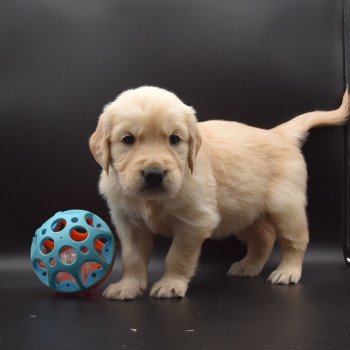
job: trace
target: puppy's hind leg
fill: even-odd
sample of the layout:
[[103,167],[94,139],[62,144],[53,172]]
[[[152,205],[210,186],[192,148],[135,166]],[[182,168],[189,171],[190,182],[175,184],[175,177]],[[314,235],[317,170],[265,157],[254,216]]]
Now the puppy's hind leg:
[[275,242],[275,228],[263,217],[261,217],[248,229],[243,233],[241,237],[247,244],[247,255],[242,260],[232,264],[227,274],[231,276],[238,276],[251,277],[259,275],[270,255]]
[[296,283],[300,280],[302,271],[302,265],[305,252],[308,242],[308,230],[305,212],[299,214],[297,218],[289,217],[284,217],[284,222],[279,224],[277,233],[279,242],[281,246],[281,251],[282,259],[277,269],[271,273],[268,279],[271,282],[275,284],[287,284]]
[[271,282],[275,284],[287,284],[296,283],[300,280],[302,271],[302,265],[304,256],[309,239],[309,233],[305,207],[306,199],[306,195],[295,190],[294,197],[290,195],[290,203],[287,205],[280,205],[279,211],[272,214],[271,219],[275,225],[276,229],[277,238],[281,246],[281,251],[282,259],[277,269],[271,273],[268,279]]

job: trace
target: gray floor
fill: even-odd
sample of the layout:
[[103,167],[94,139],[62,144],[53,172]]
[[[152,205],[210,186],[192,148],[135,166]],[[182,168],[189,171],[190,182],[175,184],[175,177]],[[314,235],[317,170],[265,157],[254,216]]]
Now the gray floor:
[[[277,253],[273,256],[260,277],[247,279],[226,277],[225,273],[229,266],[226,258],[219,262],[209,258],[201,262],[198,272],[191,284],[186,298],[182,300],[154,300],[146,296],[135,301],[125,302],[105,301],[101,296],[101,292],[108,282],[115,280],[120,276],[120,264],[118,260],[112,275],[107,282],[87,297],[61,296],[51,292],[38,281],[31,269],[27,256],[0,257],[0,349],[194,349],[350,349],[350,271],[344,264],[340,246],[310,246],[306,256],[301,284],[293,286],[277,286],[269,284],[266,279],[276,263]],[[150,284],[160,277],[163,266],[160,260],[153,259],[150,266]]]

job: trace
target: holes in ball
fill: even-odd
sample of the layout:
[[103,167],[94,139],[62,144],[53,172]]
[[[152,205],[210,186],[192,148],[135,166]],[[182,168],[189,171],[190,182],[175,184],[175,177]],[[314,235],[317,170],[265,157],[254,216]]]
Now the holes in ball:
[[85,220],[89,226],[94,227],[94,223],[93,216],[92,214],[88,214],[85,216]]
[[48,231],[45,229],[44,228],[41,232],[42,235],[46,235],[44,234]]
[[84,284],[87,283],[90,273],[92,278],[96,278],[97,276],[98,275],[94,272],[97,270],[98,270],[102,269],[102,265],[101,265],[98,263],[90,261],[86,261],[81,267],[81,271],[80,272],[81,279]]
[[36,262],[37,267],[41,268],[46,269],[46,265],[44,264],[42,260],[38,259]]
[[88,236],[88,233],[86,229],[82,227],[75,227],[77,228],[73,228],[70,232],[70,235],[71,239],[77,242],[80,242],[86,240]]
[[105,244],[108,242],[108,238],[104,237],[101,237],[97,239],[102,243]]
[[58,285],[62,283],[66,283],[67,288],[70,284],[66,282],[72,281],[70,282],[77,284],[77,282],[75,278],[69,273],[64,271],[59,271],[55,276],[55,284]]
[[78,218],[75,217],[70,220],[74,223],[78,222]]
[[101,228],[102,226],[103,225],[99,222],[95,222],[98,221],[98,218],[96,218],[92,215],[94,214],[89,213],[87,215],[86,213],[85,220],[89,226],[94,227]]
[[44,240],[43,240],[41,244],[41,252],[46,255],[51,253],[53,251],[55,244],[53,240],[54,239],[48,238]]
[[49,263],[50,263],[50,267],[51,265],[52,267],[56,265],[56,259],[54,258],[50,258]]
[[94,226],[93,219],[91,218],[87,218],[86,221],[89,225],[93,227]]
[[48,275],[47,270],[47,268],[45,264],[42,260],[38,259],[35,259],[33,262],[33,266],[35,271],[39,278],[41,277],[39,276],[46,277]]
[[80,250],[83,254],[87,254],[89,251],[87,247],[86,246],[82,246],[80,249]]
[[60,232],[61,231],[65,228],[66,224],[66,220],[64,219],[58,219],[56,220],[55,220],[51,226],[52,231],[56,232]]
[[69,246],[63,246],[60,251],[59,256],[61,260],[64,264],[69,265],[73,264],[76,260],[77,259],[77,255],[76,250]]
[[[107,252],[108,252],[108,249],[106,246],[109,241],[106,237],[100,237],[96,239],[94,243],[94,247],[98,255],[104,260],[106,260],[103,253],[104,251]],[[107,250],[105,249],[107,248]]]

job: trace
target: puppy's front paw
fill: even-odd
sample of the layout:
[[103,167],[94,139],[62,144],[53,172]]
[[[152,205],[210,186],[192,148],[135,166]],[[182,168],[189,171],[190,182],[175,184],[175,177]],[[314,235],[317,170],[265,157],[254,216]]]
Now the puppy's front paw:
[[301,277],[301,270],[290,268],[277,268],[276,270],[272,272],[268,279],[271,283],[276,284],[297,284]]
[[115,283],[109,285],[105,291],[103,292],[103,296],[108,299],[119,300],[128,300],[133,299],[142,295],[146,287],[145,283],[142,283],[139,279],[126,278],[122,278],[119,282]]
[[242,260],[232,264],[228,272],[227,271],[227,275],[232,276],[247,277],[251,277],[259,275],[263,267],[259,264],[257,264],[247,263],[244,259]]
[[151,297],[164,298],[173,298],[184,297],[186,293],[188,287],[188,283],[185,281],[180,279],[172,278],[162,278],[162,279],[155,283],[151,289],[150,294]]

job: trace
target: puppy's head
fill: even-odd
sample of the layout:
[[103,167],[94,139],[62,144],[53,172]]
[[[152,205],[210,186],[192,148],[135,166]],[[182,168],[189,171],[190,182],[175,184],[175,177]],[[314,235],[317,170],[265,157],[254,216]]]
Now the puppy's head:
[[174,197],[181,187],[184,175],[189,170],[193,172],[195,158],[201,145],[201,137],[197,125],[194,109],[186,105],[172,93],[162,89],[153,87],[142,87],[134,90],[128,90],[119,95],[115,101],[106,106],[101,116],[96,130],[90,139],[90,148],[93,155],[96,160],[108,174],[110,165],[115,171],[123,190],[129,195],[149,198]]

